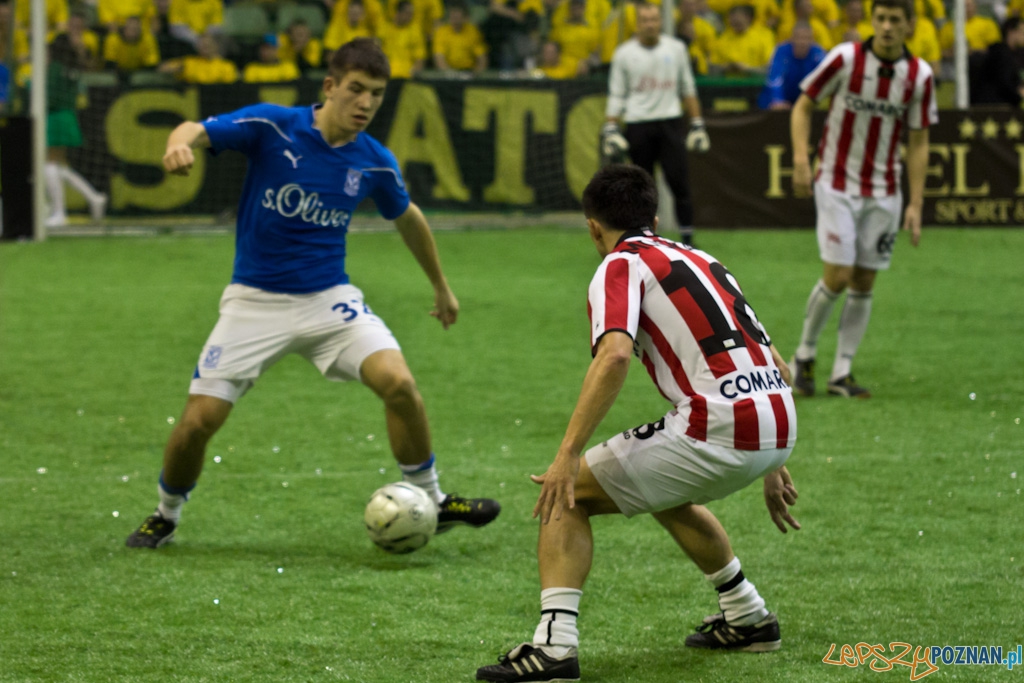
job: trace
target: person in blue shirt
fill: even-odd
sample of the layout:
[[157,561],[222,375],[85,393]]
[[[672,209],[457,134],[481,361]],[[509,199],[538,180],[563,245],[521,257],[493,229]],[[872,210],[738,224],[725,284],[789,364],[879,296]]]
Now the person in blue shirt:
[[811,72],[825,57],[826,51],[813,41],[813,31],[809,23],[801,21],[796,23],[793,29],[790,41],[781,44],[776,47],[770,63],[765,86],[759,96],[758,105],[760,109],[790,109],[801,93],[799,85],[805,76]]
[[125,541],[129,547],[157,548],[171,539],[179,523],[182,508],[201,473],[207,443],[227,419],[235,403],[269,367],[284,356],[295,352],[313,363],[326,378],[337,381],[359,380],[383,400],[390,446],[406,481],[424,489],[438,505],[438,533],[460,524],[478,527],[490,523],[500,512],[498,501],[445,495],[440,489],[423,401],[397,342],[383,321],[375,315],[345,271],[346,232],[353,213],[366,196],[372,198],[380,214],[393,222],[434,288],[434,315],[446,329],[456,321],[460,307],[444,276],[431,230],[420,209],[411,202],[394,154],[364,132],[382,103],[390,71],[389,61],[373,39],[357,39],[339,48],[332,56],[323,86],[324,104],[292,108],[260,104],[198,122],[185,121],[170,133],[162,165],[168,173],[187,175],[195,161],[195,149],[235,150],[248,156],[248,170],[239,204],[233,277],[220,301],[220,317],[200,355],[182,417],[176,424],[166,446],[158,488],[159,506]]

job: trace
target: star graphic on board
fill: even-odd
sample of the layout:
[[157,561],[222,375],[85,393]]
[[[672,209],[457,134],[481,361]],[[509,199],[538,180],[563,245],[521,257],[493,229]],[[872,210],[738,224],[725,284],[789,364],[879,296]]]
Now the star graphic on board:
[[972,139],[975,137],[977,130],[976,124],[969,118],[964,118],[962,122],[958,125],[961,139]]
[[1022,131],[1024,131],[1024,127],[1016,118],[1012,118],[1004,124],[1004,129],[1007,139],[1020,139]]
[[999,132],[999,124],[989,116],[983,123],[981,127],[983,136],[986,139],[997,139]]

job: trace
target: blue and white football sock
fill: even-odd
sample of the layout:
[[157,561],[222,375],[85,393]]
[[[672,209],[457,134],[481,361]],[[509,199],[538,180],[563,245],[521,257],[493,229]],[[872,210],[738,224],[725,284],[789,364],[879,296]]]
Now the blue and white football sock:
[[180,520],[183,505],[189,498],[189,493],[196,486],[194,484],[188,487],[171,487],[164,482],[162,471],[158,483],[158,493],[160,500],[157,510],[163,518],[177,525]]
[[403,481],[423,489],[437,505],[441,504],[446,497],[439,487],[439,480],[435,465],[435,457],[433,452],[429,459],[423,463],[415,465],[398,465],[403,474]]
[[831,373],[830,381],[835,381],[849,375],[851,371],[852,361],[863,338],[870,318],[872,303],[872,292],[858,292],[851,289],[848,294],[841,314],[838,331],[838,342],[835,359]]
[[719,593],[719,605],[728,624],[735,626],[751,626],[763,620],[768,614],[763,598],[759,595],[755,586],[744,577],[738,558],[734,559],[722,569],[710,575],[705,575]]
[[817,341],[832,311],[840,292],[833,292],[827,288],[823,281],[819,280],[812,290],[807,303],[803,328],[799,345],[795,353],[796,360],[810,360],[815,358]]
[[577,620],[582,590],[560,587],[541,590],[541,619],[535,631],[532,643],[535,647],[542,648],[547,655],[559,659],[569,654],[571,648],[577,648],[579,644],[579,633],[577,627]]

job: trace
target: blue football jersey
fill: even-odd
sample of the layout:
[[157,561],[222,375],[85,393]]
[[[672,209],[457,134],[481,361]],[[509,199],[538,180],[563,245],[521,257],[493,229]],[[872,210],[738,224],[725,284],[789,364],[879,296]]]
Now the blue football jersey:
[[314,107],[284,107],[262,103],[203,121],[214,154],[224,150],[236,150],[248,156],[248,168],[238,208],[235,261],[232,281],[272,292],[299,294],[320,291],[349,281],[345,269],[346,235],[351,216],[363,199],[371,196],[382,216],[390,220],[401,216],[411,203],[396,160],[390,151],[366,133],[359,133],[354,141],[339,147],[330,147],[313,124]]

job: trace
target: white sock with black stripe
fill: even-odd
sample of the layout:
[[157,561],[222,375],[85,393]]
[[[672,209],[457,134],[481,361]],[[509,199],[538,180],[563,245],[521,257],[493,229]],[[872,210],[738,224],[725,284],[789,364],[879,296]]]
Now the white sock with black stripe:
[[720,570],[706,577],[715,587],[719,594],[719,605],[723,612],[727,623],[734,626],[751,626],[763,620],[770,612],[764,607],[765,603],[754,585],[746,579],[742,572],[738,558],[734,557],[732,561]]
[[532,643],[536,647],[542,647],[545,653],[557,659],[564,657],[571,648],[577,648],[579,643],[579,633],[576,625],[582,591],[577,589],[558,587],[541,590],[541,618],[534,635]]

